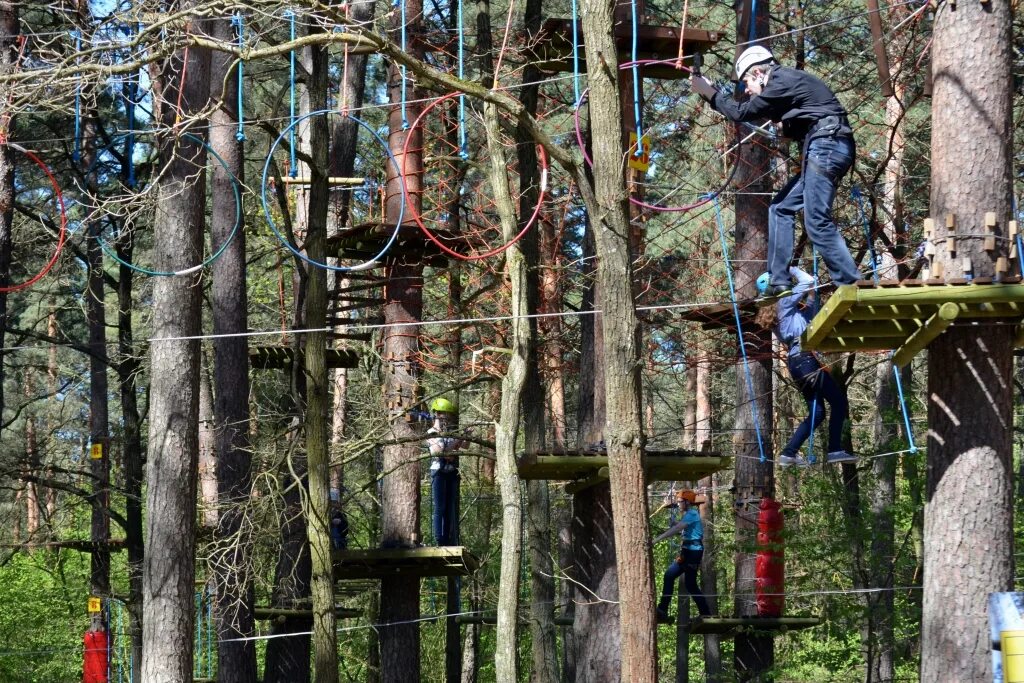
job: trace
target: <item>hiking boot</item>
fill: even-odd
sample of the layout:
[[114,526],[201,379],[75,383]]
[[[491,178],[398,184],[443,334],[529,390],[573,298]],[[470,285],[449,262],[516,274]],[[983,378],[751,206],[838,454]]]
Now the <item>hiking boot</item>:
[[780,466],[787,467],[795,466],[798,467],[807,467],[809,464],[807,460],[800,454],[794,455],[789,455],[783,454],[777,457],[777,461]]
[[831,464],[836,463],[853,463],[857,462],[857,456],[850,453],[844,450],[840,450],[827,453],[827,462]]

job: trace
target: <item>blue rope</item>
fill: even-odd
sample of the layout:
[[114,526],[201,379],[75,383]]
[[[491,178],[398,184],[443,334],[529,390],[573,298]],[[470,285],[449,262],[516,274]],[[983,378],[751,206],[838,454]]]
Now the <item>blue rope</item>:
[[[811,406],[811,427],[809,437],[807,462],[813,465],[816,461],[816,457],[814,453],[814,444],[816,413],[819,395],[819,382],[823,379],[820,374],[825,370],[819,369],[815,377],[815,386],[814,399]],[[812,273],[816,284],[817,283],[819,274],[817,252],[816,248],[812,246]],[[820,310],[820,293],[816,286],[814,291],[815,303],[815,311]]]
[[[244,129],[243,83],[244,69],[244,62],[240,56],[237,67],[237,107],[238,125],[235,137],[237,141],[241,142],[246,140]],[[238,38],[238,45],[240,53],[244,48],[244,32],[243,19],[241,14],[236,14],[232,17],[231,24],[237,28]]]
[[[76,83],[75,97],[74,128],[74,148],[72,156],[73,161],[77,164],[81,158],[81,78]],[[73,32],[75,38],[76,52],[81,53],[81,33],[77,30]]]
[[[854,185],[850,194],[857,200],[859,212],[868,245],[872,263],[872,274],[875,282],[879,283],[878,262],[870,232],[870,228],[863,205],[863,195],[858,186]],[[909,420],[909,412],[907,407],[899,369],[894,365],[893,370],[899,397],[901,411],[904,421],[904,425],[908,440],[910,451],[913,453],[917,451]],[[895,352],[890,352],[889,356],[890,362]]]
[[724,222],[722,218],[720,205],[716,194],[713,199],[722,248],[730,294],[736,323],[739,344],[742,355],[747,385],[750,396],[751,409],[760,456],[760,463],[767,462],[759,422],[757,406],[745,343],[733,279],[731,264],[729,259],[727,243],[725,233]]
[[[290,52],[290,121],[289,130],[290,162],[289,175],[293,178],[297,177],[296,129],[296,54],[294,48]],[[296,38],[296,18],[294,12],[287,10],[284,15],[290,18],[290,38],[293,43]]]
[[572,9],[572,52],[573,74],[574,101],[578,109],[581,102],[581,96],[579,84],[580,75],[579,62],[578,20],[577,0],[572,0],[571,11]]
[[[1018,233],[1016,237],[1018,260],[1019,267],[1022,275],[1024,275],[1024,242],[1021,235],[1019,225],[1018,229]],[[1011,197],[1012,214],[1015,219],[1017,218],[1018,208],[1016,196]]]
[[[747,47],[754,41],[756,32],[756,18],[757,0],[751,0],[751,9],[749,19]],[[741,78],[737,84],[737,92],[742,95],[745,91],[745,83]]]
[[632,74],[634,119],[637,141],[633,155],[638,158],[643,156],[641,111],[640,94],[640,76],[639,67],[636,63],[638,56],[638,16],[636,0],[631,0],[632,39],[631,46]]
[[[458,32],[458,78],[463,81],[465,77],[464,66],[464,21],[463,0],[458,0],[457,10]],[[465,94],[459,94],[459,155],[463,160],[468,159],[468,150],[466,130],[465,98]]]
[[[402,128],[404,130],[408,129],[409,125],[407,113],[407,74],[406,67],[403,63],[400,68],[401,76],[401,106]],[[401,49],[404,53],[407,49],[407,10],[405,0],[395,0],[400,5],[401,15]]]

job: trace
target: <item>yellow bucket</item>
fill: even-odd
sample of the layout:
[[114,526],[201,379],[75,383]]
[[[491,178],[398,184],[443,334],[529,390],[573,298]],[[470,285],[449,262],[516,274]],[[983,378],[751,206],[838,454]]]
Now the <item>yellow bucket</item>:
[[1024,683],[1024,630],[1008,630],[1000,632],[1001,652],[1004,683]]

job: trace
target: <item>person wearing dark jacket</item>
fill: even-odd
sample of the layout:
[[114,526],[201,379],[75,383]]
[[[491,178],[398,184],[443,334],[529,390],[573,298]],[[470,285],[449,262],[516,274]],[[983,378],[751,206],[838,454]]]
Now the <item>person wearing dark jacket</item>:
[[745,102],[737,102],[699,75],[691,79],[692,88],[728,119],[737,122],[753,122],[767,119],[781,124],[782,135],[800,143],[803,158],[801,172],[790,180],[774,198],[769,208],[768,270],[771,280],[767,295],[780,295],[789,289],[788,268],[793,255],[796,214],[803,209],[805,230],[812,243],[821,254],[835,284],[854,284],[861,276],[847,246],[834,221],[832,210],[838,184],[854,163],[855,145],[845,110],[832,91],[823,81],[805,72],[776,64],[771,52],[761,45],[746,48],[737,61],[736,72],[751,96]]
[[[826,459],[828,463],[854,463],[858,458],[843,448],[842,442],[844,426],[849,414],[848,400],[844,392],[812,352],[801,350],[800,338],[818,309],[813,300],[807,301],[816,284],[815,278],[798,267],[791,267],[787,275],[797,280],[791,294],[758,311],[756,322],[762,327],[771,327],[775,335],[788,349],[787,364],[791,377],[803,396],[808,406],[808,415],[799,425],[777,459],[780,466],[807,466],[807,460],[798,452],[810,435],[825,419],[825,403],[829,406],[828,442]],[[767,288],[768,278],[763,275],[757,281],[758,289]]]

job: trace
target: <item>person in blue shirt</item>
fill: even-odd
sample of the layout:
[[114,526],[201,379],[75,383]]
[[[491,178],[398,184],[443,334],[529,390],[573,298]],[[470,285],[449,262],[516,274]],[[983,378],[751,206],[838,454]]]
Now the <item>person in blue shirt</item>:
[[657,607],[657,617],[667,619],[676,581],[682,574],[685,587],[697,606],[700,615],[705,616],[712,614],[709,605],[698,583],[697,578],[703,556],[703,524],[697,508],[696,493],[691,490],[679,490],[675,496],[679,508],[683,513],[681,520],[665,532],[654,539],[652,544],[656,544],[679,533],[681,541],[680,553],[664,572],[662,594]]
[[[789,274],[796,282],[791,294],[759,310],[755,323],[764,328],[771,327],[776,337],[788,348],[787,365],[791,377],[801,392],[808,406],[809,414],[799,425],[779,456],[777,462],[784,466],[805,466],[809,463],[798,451],[811,434],[825,419],[825,403],[829,405],[829,416],[827,462],[832,463],[856,462],[856,457],[842,448],[843,430],[849,411],[846,395],[812,352],[803,351],[800,346],[800,338],[817,312],[817,306],[812,295],[816,282],[815,278],[799,268],[790,266]],[[757,281],[758,292],[764,295],[769,285],[769,277],[766,272]]]

